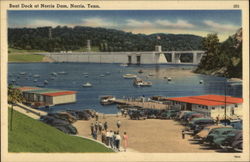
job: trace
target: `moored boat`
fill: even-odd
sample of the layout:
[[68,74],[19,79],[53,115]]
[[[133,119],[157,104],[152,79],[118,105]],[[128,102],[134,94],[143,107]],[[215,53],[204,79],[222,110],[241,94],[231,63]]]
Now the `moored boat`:
[[124,73],[123,78],[128,79],[133,79],[137,77],[137,75],[133,74],[125,74]]
[[84,87],[92,87],[92,84],[88,82],[82,85]]
[[140,86],[141,87],[148,86],[152,86],[152,82],[148,81],[143,81],[143,80],[139,78],[135,78],[133,83],[134,83],[135,86]]
[[102,96],[100,99],[100,103],[103,105],[107,105],[114,104],[114,102],[116,98],[113,96]]

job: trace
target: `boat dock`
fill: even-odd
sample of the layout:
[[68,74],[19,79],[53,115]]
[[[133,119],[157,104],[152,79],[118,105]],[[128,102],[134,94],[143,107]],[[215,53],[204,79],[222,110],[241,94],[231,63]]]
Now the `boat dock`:
[[147,109],[156,109],[161,110],[170,108],[169,107],[169,105],[164,104],[160,103],[145,101],[144,102],[140,101],[130,101],[122,99],[118,99],[114,100],[114,103],[119,104],[125,104],[131,106],[135,106]]

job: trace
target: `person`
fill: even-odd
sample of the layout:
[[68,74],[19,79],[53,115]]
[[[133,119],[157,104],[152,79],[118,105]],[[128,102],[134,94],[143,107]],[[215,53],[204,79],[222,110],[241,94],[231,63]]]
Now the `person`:
[[96,141],[97,139],[97,131],[95,129],[93,133],[93,137]]
[[121,123],[119,119],[117,122],[117,128],[119,129],[121,127]]
[[103,128],[101,134],[101,139],[102,143],[106,143],[106,132]]
[[97,111],[95,114],[96,121],[98,121],[98,115],[99,115]]
[[98,122],[96,120],[95,125],[95,130],[97,133],[98,129]]
[[91,129],[91,135],[93,135],[94,129],[94,124],[92,122],[90,127]]
[[103,126],[101,122],[99,122],[99,132],[100,134],[103,128]]
[[185,133],[183,129],[182,132],[182,139],[185,139]]
[[219,115],[217,116],[216,117],[216,125],[220,124],[219,123],[219,117],[220,119]]
[[110,146],[110,139],[111,141],[110,131],[106,131],[106,145],[109,146]]
[[107,132],[108,126],[107,121],[105,121],[104,126],[104,128]]
[[126,153],[126,150],[128,146],[128,136],[126,132],[124,132],[123,137],[123,144],[124,150]]
[[120,151],[120,144],[121,136],[119,135],[119,131],[116,132],[115,141],[115,145],[117,150]]
[[126,109],[124,112],[124,117],[126,118],[128,113]]
[[110,144],[109,144],[111,148],[114,148],[114,135],[115,135],[113,131],[111,129],[110,132],[110,142],[109,140]]

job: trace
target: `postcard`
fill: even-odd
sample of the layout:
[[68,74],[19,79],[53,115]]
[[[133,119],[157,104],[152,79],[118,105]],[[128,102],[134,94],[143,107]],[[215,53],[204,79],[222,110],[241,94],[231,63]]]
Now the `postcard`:
[[178,1],[172,0],[153,1],[118,1],[98,0],[52,1],[39,0],[27,1],[3,0],[1,4],[1,151],[2,162],[29,161],[66,161],[188,161],[249,161],[249,15],[248,2],[243,0],[235,1]]

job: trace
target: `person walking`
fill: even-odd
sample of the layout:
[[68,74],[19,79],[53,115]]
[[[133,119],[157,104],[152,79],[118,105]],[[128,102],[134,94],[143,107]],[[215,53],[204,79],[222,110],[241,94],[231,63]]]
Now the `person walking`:
[[120,146],[121,136],[119,135],[119,131],[117,131],[115,138],[115,142],[116,148],[119,152],[120,150]]
[[114,133],[111,129],[110,132],[110,142],[109,140],[110,144],[109,144],[111,148],[114,148]]
[[95,131],[97,132],[98,131],[98,127],[99,127],[97,120],[95,123]]
[[106,145],[109,146],[110,146],[110,139],[111,141],[110,136],[110,131],[106,131]]
[[106,120],[104,124],[104,128],[107,132],[108,126],[108,124]]
[[98,126],[99,128],[99,133],[101,134],[103,127],[102,123],[100,121]]
[[126,132],[124,132],[123,137],[123,144],[124,150],[126,153],[126,150],[128,146],[128,136]]
[[121,121],[119,119],[117,122],[117,128],[119,129],[121,126]]
[[93,135],[93,137],[96,141],[97,139],[97,131],[94,130]]
[[94,128],[94,124],[92,122],[90,127],[91,129],[91,134],[93,137]]
[[106,143],[106,132],[103,128],[101,134],[101,139],[102,143]]

